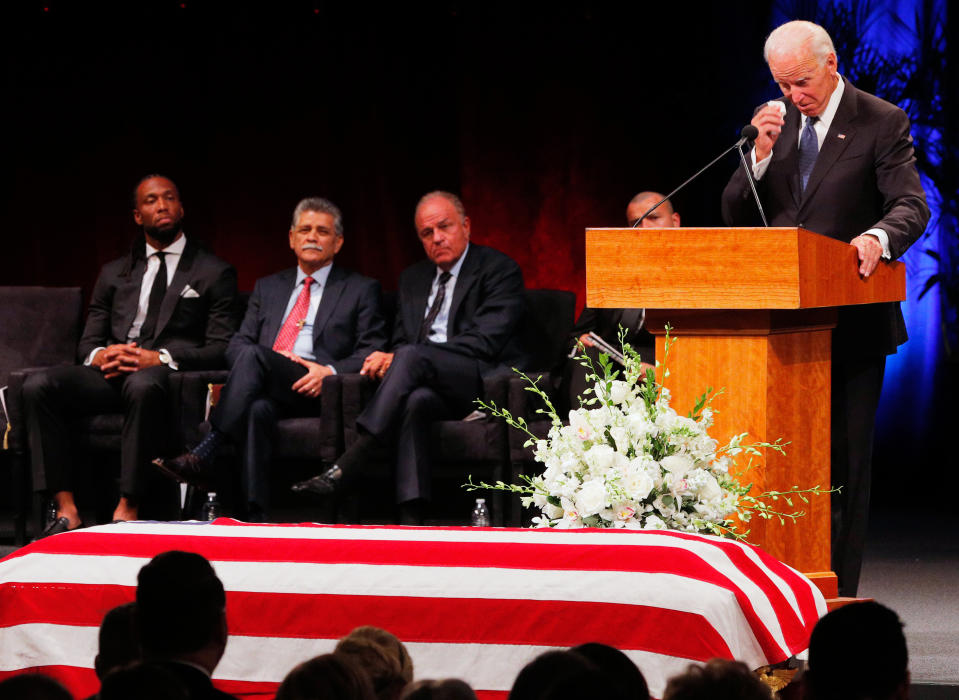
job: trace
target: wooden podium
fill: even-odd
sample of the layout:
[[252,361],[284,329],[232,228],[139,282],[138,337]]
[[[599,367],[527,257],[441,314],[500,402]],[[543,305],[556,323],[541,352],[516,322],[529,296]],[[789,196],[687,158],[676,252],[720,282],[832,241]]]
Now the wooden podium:
[[[773,453],[739,480],[754,483],[754,492],[830,484],[831,334],[839,306],[901,300],[905,298],[905,266],[897,262],[881,265],[867,281],[859,278],[857,254],[853,246],[798,228],[631,229],[587,229],[586,234],[587,305],[591,307],[644,307],[648,329],[656,336],[656,357],[663,360],[665,323],[669,323],[677,340],[666,363],[671,374],[664,382],[672,394],[672,408],[684,415],[708,386],[726,391],[714,401],[715,425],[710,434],[723,444],[733,435],[748,430],[750,441],[787,441],[786,456]],[[812,497],[808,505],[794,499],[795,506],[808,514],[792,524],[753,518],[749,540],[788,564],[818,580],[827,595],[835,590],[835,575],[830,572],[830,498]]]

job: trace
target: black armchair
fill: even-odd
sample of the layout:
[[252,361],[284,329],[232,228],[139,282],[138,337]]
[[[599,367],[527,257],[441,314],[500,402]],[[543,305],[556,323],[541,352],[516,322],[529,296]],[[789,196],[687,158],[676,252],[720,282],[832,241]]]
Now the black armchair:
[[[434,422],[432,441],[433,475],[436,480],[453,479],[460,485],[471,474],[475,480],[506,481],[510,478],[510,443],[513,431],[502,420],[488,416],[475,420],[447,420]],[[534,367],[554,367],[560,364],[567,337],[574,320],[575,296],[572,292],[544,289],[526,290],[527,317],[520,329],[521,342],[532,358]],[[344,384],[342,392],[344,443],[347,449],[357,440],[356,419],[376,389],[377,383],[359,375],[344,375],[338,379]],[[501,407],[508,406],[511,387],[518,378],[508,371],[484,379],[483,398]],[[508,516],[506,506],[507,500],[502,492],[493,492],[490,498],[492,523],[497,526],[520,524],[521,508],[518,498],[511,499]],[[390,463],[385,453],[369,461],[364,471],[364,479],[385,477],[391,474]]]
[[26,520],[31,504],[29,471],[25,457],[26,445],[18,396],[23,379],[30,368],[73,363],[83,314],[80,287],[47,288],[43,287],[0,287],[0,387],[5,387],[5,411],[0,411],[0,433],[3,437],[2,459],[5,471],[10,471],[15,544],[23,544],[26,537]]
[[[560,393],[563,366],[567,360],[568,339],[574,324],[576,298],[574,293],[561,290],[542,289],[528,290],[527,297],[531,312],[524,336],[535,343],[527,346],[534,350],[533,367],[538,369],[527,373],[558,407],[563,403]],[[518,375],[509,379],[507,407],[514,417],[524,418],[531,432],[540,438],[545,437],[551,425],[550,420],[535,411],[543,407],[541,399],[526,388],[530,385]],[[508,435],[510,474],[513,483],[517,483],[519,474],[532,475],[535,465],[532,449],[523,446],[529,436],[521,431],[510,428]],[[511,520],[518,527],[524,520],[521,503],[518,498],[513,498]]]

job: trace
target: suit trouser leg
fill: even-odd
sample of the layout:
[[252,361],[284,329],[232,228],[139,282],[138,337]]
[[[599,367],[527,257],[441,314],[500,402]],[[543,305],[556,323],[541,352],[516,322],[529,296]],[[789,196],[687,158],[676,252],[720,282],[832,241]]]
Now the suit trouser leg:
[[842,486],[842,492],[832,495],[832,566],[838,577],[840,594],[844,596],[854,596],[857,592],[868,525],[875,419],[881,392],[886,357],[853,357],[845,353],[833,359],[832,396],[832,486]]
[[146,468],[150,461],[158,455],[166,453],[170,439],[171,405],[169,395],[169,377],[171,370],[164,365],[136,371],[124,379],[120,391],[124,417],[121,439],[121,461],[120,494],[136,499],[143,495],[147,480],[154,473]]
[[424,491],[423,484],[429,484],[431,472],[429,452],[431,422],[440,418],[466,415],[472,407],[472,401],[481,393],[482,385],[478,363],[474,359],[453,353],[438,346],[422,344],[403,346],[397,350],[390,368],[369,404],[356,420],[359,426],[378,439],[387,439],[397,432],[396,476],[398,502],[429,497],[429,488]]
[[154,367],[139,371],[127,376],[108,380],[95,368],[79,366],[49,368],[30,376],[24,384],[25,409],[35,488],[53,493],[74,490],[71,441],[65,438],[72,431],[71,418],[120,411],[124,413],[121,441],[121,493],[135,497],[141,495],[144,466],[159,450],[168,435],[168,367]]
[[28,443],[30,447],[34,489],[51,493],[74,490],[73,475],[73,454],[75,449],[70,438],[73,427],[71,418],[116,410],[121,406],[116,380],[106,380],[97,369],[81,366],[64,366],[48,368],[30,375],[24,385],[25,420],[28,432]]
[[233,356],[229,375],[218,404],[211,416],[211,422],[216,429],[227,434],[240,449],[242,457],[243,486],[249,503],[255,503],[265,510],[268,505],[268,468],[272,458],[273,441],[277,421],[285,414],[311,415],[319,412],[318,399],[304,397],[291,389],[294,382],[306,374],[308,369],[261,345],[247,345]]

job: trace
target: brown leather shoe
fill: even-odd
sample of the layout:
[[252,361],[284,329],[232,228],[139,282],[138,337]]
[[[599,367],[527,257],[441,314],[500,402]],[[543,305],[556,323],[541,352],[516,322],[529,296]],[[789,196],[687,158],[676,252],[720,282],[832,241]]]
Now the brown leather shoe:
[[158,458],[151,461],[165,475],[181,483],[185,483],[207,491],[213,482],[212,470],[203,460],[192,453],[188,452],[171,459]]

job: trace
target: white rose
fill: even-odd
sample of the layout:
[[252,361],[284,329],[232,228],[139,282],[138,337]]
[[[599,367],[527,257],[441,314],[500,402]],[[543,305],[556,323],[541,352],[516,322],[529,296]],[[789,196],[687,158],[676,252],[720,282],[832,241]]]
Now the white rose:
[[599,444],[591,446],[584,454],[584,460],[591,470],[598,473],[604,473],[612,467],[616,454],[613,448],[606,444]]
[[687,455],[679,454],[664,457],[660,462],[663,468],[672,474],[675,479],[682,478],[693,466],[693,461]]
[[606,491],[605,486],[601,480],[591,480],[584,483],[575,497],[575,507],[580,517],[586,517],[596,514],[606,506]]
[[716,479],[712,475],[706,474],[703,482],[698,491],[699,498],[706,502],[718,501],[723,498],[723,493]]
[[641,501],[647,498],[654,485],[655,484],[641,464],[637,464],[638,460],[633,460],[628,467],[623,480],[623,485],[629,497],[636,501]]

